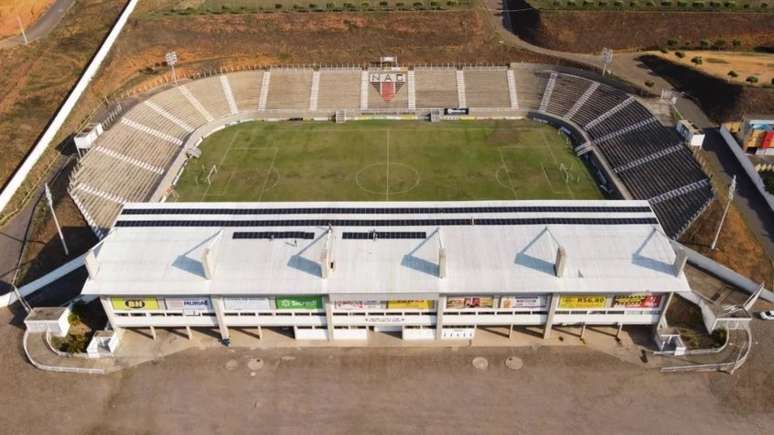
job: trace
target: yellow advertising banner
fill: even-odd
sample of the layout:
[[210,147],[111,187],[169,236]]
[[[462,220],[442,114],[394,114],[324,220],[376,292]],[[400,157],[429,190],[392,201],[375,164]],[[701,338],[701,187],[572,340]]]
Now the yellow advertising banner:
[[606,307],[608,299],[606,296],[599,296],[585,295],[583,296],[561,296],[559,302],[559,308],[568,309],[581,309],[602,308]]
[[387,302],[387,309],[432,309],[434,306],[434,301],[430,300],[392,300]]
[[119,310],[156,310],[160,308],[160,304],[156,298],[115,298],[111,298],[112,309]]

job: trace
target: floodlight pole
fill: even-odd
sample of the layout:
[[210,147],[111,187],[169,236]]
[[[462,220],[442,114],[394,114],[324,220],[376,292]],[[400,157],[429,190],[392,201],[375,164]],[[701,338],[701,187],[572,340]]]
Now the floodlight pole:
[[715,250],[719,237],[721,231],[729,209],[734,197],[736,186],[736,176],[734,175],[730,184],[728,192],[728,197],[721,220],[719,224],[713,241],[711,245],[711,250]]
[[165,58],[166,63],[171,67],[172,75],[175,85],[177,85],[177,80],[175,68],[174,66],[178,60],[176,52],[172,51],[166,53]]
[[25,45],[28,45],[29,41],[27,37],[26,32],[21,19],[19,15],[17,15],[17,21],[19,25],[24,42]]
[[62,233],[61,227],[55,212],[51,193],[48,184],[45,184],[45,195],[54,221],[66,256],[69,256],[69,251]]

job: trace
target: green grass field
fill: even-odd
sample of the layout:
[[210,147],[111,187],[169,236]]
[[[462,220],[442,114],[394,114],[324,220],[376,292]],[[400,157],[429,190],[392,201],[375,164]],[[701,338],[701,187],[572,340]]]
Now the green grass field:
[[224,129],[210,136],[200,145],[202,156],[189,162],[175,188],[178,201],[375,201],[519,199],[599,199],[602,195],[584,165],[573,153],[566,138],[550,127],[530,121],[458,121],[435,123],[408,121],[362,121],[343,124],[313,122],[251,122]]

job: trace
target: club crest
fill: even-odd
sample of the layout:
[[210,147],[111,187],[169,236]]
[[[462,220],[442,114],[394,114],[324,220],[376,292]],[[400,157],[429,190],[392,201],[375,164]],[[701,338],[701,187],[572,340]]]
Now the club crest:
[[394,72],[378,73],[374,72],[369,74],[369,80],[371,84],[379,93],[385,102],[390,103],[396,95],[407,81],[407,74],[404,72]]

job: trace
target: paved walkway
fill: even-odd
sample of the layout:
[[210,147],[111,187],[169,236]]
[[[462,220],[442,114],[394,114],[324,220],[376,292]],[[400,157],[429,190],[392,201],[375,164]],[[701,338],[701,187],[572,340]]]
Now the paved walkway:
[[[26,28],[26,34],[29,42],[32,42],[48,34],[62,19],[70,8],[75,2],[75,0],[57,0],[36,22],[31,25],[25,22]],[[21,34],[16,36],[0,40],[0,50],[10,48],[24,44],[24,40]]]

